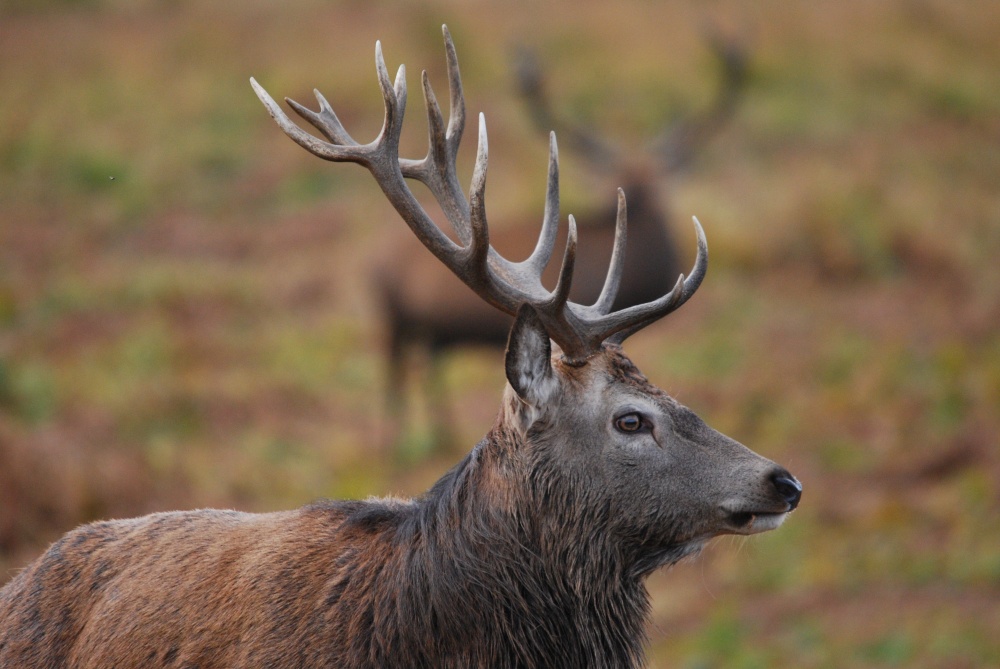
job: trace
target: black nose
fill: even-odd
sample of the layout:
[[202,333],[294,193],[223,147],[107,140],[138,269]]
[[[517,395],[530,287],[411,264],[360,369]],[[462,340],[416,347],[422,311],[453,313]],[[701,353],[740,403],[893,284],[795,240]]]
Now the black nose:
[[795,509],[799,503],[802,492],[802,487],[798,480],[788,472],[784,470],[780,470],[772,475],[771,481],[781,498],[790,506],[789,511]]

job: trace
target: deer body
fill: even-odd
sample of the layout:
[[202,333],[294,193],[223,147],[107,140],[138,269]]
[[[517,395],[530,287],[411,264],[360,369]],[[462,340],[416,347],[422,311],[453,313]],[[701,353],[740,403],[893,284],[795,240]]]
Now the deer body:
[[[645,575],[694,552],[715,533],[761,531],[778,522],[787,506],[770,481],[783,470],[702,424],[693,414],[647,383],[621,351],[611,347],[584,368],[569,367],[558,355],[550,362],[555,384],[546,389],[544,409],[534,416],[510,387],[496,425],[469,455],[420,499],[320,502],[295,511],[264,514],[209,510],[162,513],[136,519],[93,523],[69,533],[0,592],[0,667],[201,667],[629,667],[640,663],[648,605]],[[614,432],[612,415],[640,405],[655,424],[647,436]],[[555,420],[590,438],[554,443],[537,428]],[[751,527],[737,513],[750,510],[782,512]],[[726,482],[752,474],[758,478],[736,499]],[[698,491],[688,485],[690,471],[701,471]]]
[[[392,86],[378,50],[378,73],[387,111],[383,131],[375,142],[361,146],[347,135],[322,97],[320,114],[292,105],[332,141],[324,142],[296,127],[255,81],[258,95],[286,134],[319,156],[366,165],[416,236],[480,297],[514,317],[505,358],[507,385],[494,427],[469,454],[419,499],[321,502],[290,512],[259,514],[209,510],[167,513],[87,525],[66,535],[0,591],[0,666],[20,669],[177,667],[275,669],[432,667],[479,668],[635,667],[641,663],[648,603],[644,580],[653,570],[677,562],[720,534],[752,534],[777,528],[800,501],[801,486],[788,471],[706,426],[697,416],[648,382],[619,348],[626,336],[671,312],[692,296],[705,274],[708,248],[699,225],[698,255],[690,277],[681,276],[669,292],[645,304],[612,311],[624,259],[625,205],[621,192],[610,268],[597,301],[588,307],[568,300],[578,238],[571,216],[563,260],[553,292],[540,285],[557,234],[557,153],[552,140],[545,214],[539,244],[525,263],[510,263],[489,246],[483,203],[486,161],[484,123],[469,202],[454,179],[454,155],[463,111],[455,50],[446,35],[453,109],[447,133],[425,78],[433,148],[424,161],[401,160],[396,153],[406,91],[401,74]],[[428,218],[403,182],[404,174],[426,181],[455,227],[462,244],[453,242]]]

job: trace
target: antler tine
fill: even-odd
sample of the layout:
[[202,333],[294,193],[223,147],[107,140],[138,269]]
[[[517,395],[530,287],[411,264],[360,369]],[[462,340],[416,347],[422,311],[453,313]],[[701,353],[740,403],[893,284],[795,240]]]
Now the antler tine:
[[319,130],[327,139],[336,144],[348,146],[357,146],[358,144],[348,133],[323,95],[315,88],[313,92],[321,110],[318,114],[295,101],[286,98],[286,102],[303,118]]
[[568,309],[568,300],[575,263],[578,236],[575,218],[569,214],[567,241],[556,287],[547,300],[540,304],[535,305],[537,312],[542,320],[551,339],[559,344],[564,356],[571,364],[583,362],[600,347],[600,341],[593,345],[580,335],[585,331],[584,324],[575,319]]
[[448,126],[445,127],[440,108],[426,72],[422,71],[422,84],[428,123],[429,145],[428,154],[421,160],[400,159],[400,167],[404,176],[418,180],[427,186],[440,204],[445,215],[463,246],[472,242],[471,233],[466,222],[469,218],[469,209],[455,171],[455,162],[465,123],[465,108],[457,57],[448,29],[443,25],[449,75],[450,111]]
[[573,215],[568,215],[568,235],[562,263],[556,287],[546,305],[556,314],[561,313],[567,304],[573,276],[578,238],[577,225]]
[[605,281],[599,297],[591,308],[600,315],[607,315],[617,295],[624,266],[624,257],[627,234],[627,210],[625,194],[623,189],[619,187],[615,235],[612,255]]
[[559,174],[558,149],[555,132],[550,132],[549,158],[546,195],[542,227],[535,249],[525,263],[540,274],[550,261],[558,231],[559,207]]
[[407,98],[405,80],[405,65],[401,64],[398,69],[395,84],[391,83],[385,62],[380,41],[376,41],[376,70],[385,110],[383,126],[378,136],[372,143],[382,150],[377,154],[384,164],[390,162],[387,158],[392,158],[391,165],[384,165],[385,169],[390,169],[394,172],[399,172],[398,157],[398,148]]
[[695,263],[688,277],[681,274],[672,290],[657,300],[625,309],[609,315],[603,323],[597,327],[593,338],[616,344],[620,344],[631,335],[665,316],[683,305],[695,292],[702,282],[707,270],[708,255],[707,240],[703,229],[697,217],[692,217],[696,231],[697,239],[697,254]]
[[[481,113],[479,117],[479,128],[477,154],[470,187],[469,208],[469,227],[473,238],[467,249],[470,267],[484,270],[488,267],[487,262],[490,249],[488,229],[485,207],[485,192],[488,163],[488,141],[485,122],[485,116]],[[488,279],[484,275],[483,280]]]
[[452,157],[456,154],[464,131],[466,117],[463,90],[457,56],[453,41],[446,24],[442,29],[445,40],[446,56],[449,78],[450,107],[449,114],[449,122],[446,136]]

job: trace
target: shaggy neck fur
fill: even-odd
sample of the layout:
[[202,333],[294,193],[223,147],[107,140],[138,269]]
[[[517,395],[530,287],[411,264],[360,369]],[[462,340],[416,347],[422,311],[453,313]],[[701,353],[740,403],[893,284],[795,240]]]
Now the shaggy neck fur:
[[498,424],[476,448],[413,506],[395,519],[392,542],[400,564],[383,570],[385,577],[400,580],[381,591],[393,593],[394,600],[382,603],[391,610],[373,611],[374,617],[399,618],[373,630],[383,647],[372,651],[374,657],[426,658],[437,666],[516,667],[633,667],[641,665],[648,596],[634,560],[610,543],[601,530],[608,525],[604,510],[591,510],[552,477],[557,468],[535,462],[526,477],[516,438]]

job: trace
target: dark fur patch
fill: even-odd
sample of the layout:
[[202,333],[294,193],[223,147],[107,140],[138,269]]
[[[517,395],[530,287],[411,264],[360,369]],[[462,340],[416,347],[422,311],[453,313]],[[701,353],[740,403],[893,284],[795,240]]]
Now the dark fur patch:
[[368,533],[385,532],[399,523],[401,519],[399,510],[377,502],[369,502],[363,506],[355,509],[348,513],[344,525],[345,529],[353,529]]

